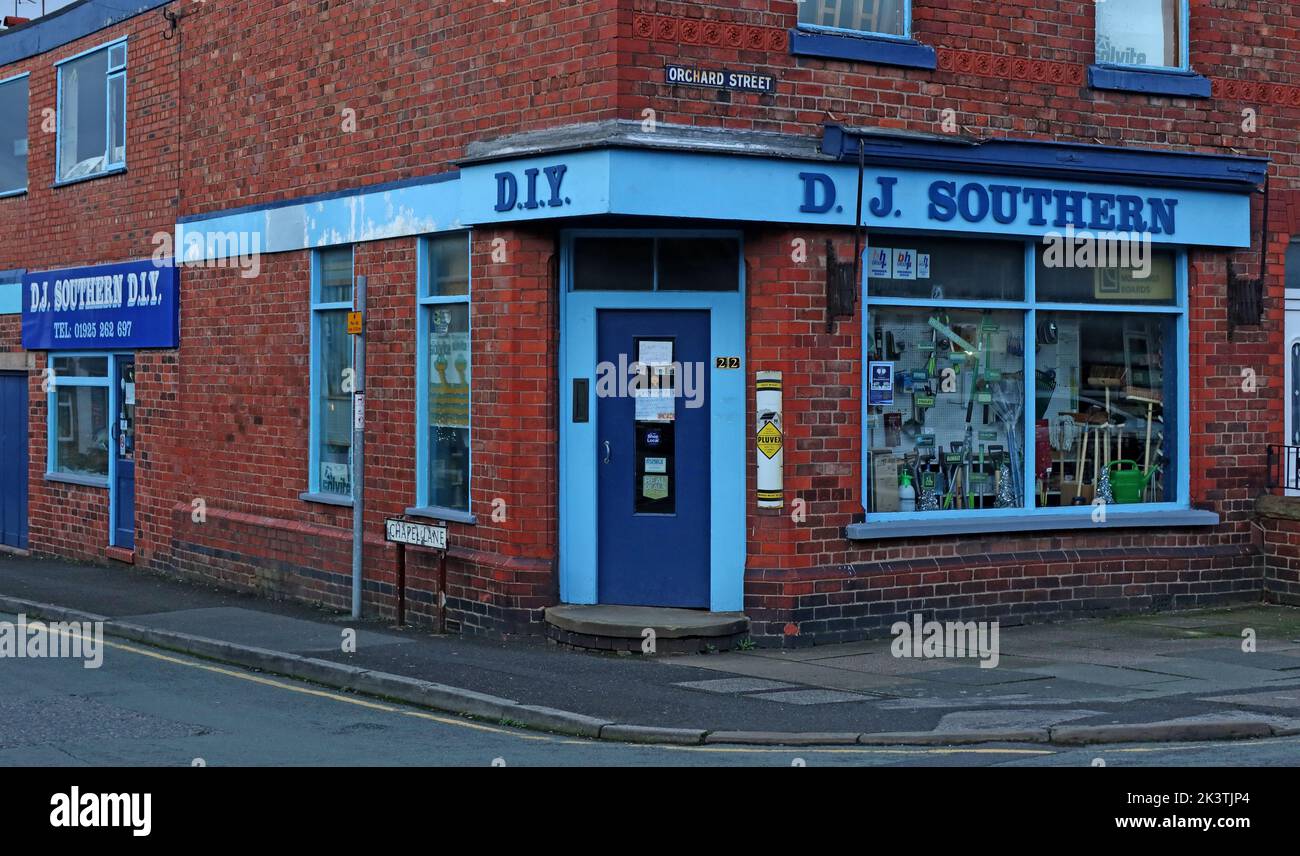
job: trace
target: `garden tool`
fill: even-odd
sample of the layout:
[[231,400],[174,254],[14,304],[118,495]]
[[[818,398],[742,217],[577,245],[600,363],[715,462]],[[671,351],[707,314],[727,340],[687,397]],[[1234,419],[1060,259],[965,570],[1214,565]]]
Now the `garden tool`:
[[1147,472],[1150,468],[1153,409],[1155,405],[1162,404],[1162,392],[1159,390],[1129,386],[1125,390],[1127,400],[1147,403],[1143,471]]

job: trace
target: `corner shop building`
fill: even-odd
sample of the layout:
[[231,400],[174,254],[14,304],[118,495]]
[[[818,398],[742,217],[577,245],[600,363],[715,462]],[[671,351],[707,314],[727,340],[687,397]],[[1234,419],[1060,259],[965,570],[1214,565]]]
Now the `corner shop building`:
[[[1259,599],[1264,585],[1247,512],[1211,497],[1202,450],[1232,441],[1223,395],[1206,384],[1207,337],[1222,334],[1225,254],[1252,246],[1251,195],[1263,185],[1266,162],[1258,159],[1054,143],[957,140],[826,127],[821,138],[609,122],[563,127],[472,145],[454,173],[183,218],[175,232],[181,328],[175,370],[141,404],[171,412],[131,444],[151,448],[155,488],[128,499],[119,452],[107,482],[59,474],[51,450],[80,442],[60,420],[76,405],[36,392],[31,435],[47,435],[45,478],[64,479],[108,514],[109,528],[87,551],[272,594],[346,607],[350,590],[350,341],[345,326],[356,276],[367,277],[365,609],[392,610],[394,552],[381,540],[385,517],[446,522],[450,533],[449,617],[462,632],[542,632],[544,609],[556,604],[626,604],[746,613],[760,642],[791,645],[861,638],[918,609],[940,618],[1048,619],[1088,613]],[[122,371],[158,342],[101,352],[26,337],[38,311],[31,286],[61,275],[31,270],[22,277],[23,342],[50,359],[103,374],[111,414],[129,395]],[[1133,233],[1150,242],[1144,277],[1117,266],[1064,265],[1047,254],[1053,238],[1079,233]],[[413,555],[410,587],[416,613],[431,615],[436,601],[432,559]],[[160,525],[136,531],[117,522],[143,502]],[[863,254],[859,289],[851,287],[856,239]],[[1115,503],[1097,509],[1107,471]]]

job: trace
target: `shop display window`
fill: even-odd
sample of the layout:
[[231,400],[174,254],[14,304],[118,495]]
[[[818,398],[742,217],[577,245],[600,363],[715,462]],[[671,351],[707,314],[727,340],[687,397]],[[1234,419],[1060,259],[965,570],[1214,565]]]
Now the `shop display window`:
[[352,493],[350,459],[352,439],[352,399],[354,390],[352,340],[347,331],[347,316],[352,307],[353,293],[353,255],[350,247],[319,251],[316,256],[313,310],[312,419],[313,432],[311,492],[349,498]]
[[882,307],[872,311],[868,394],[870,404],[867,425],[874,510],[881,511],[967,510],[1021,505],[1023,495],[1024,417],[1024,312],[970,309]]
[[[863,259],[868,268],[864,344],[864,495],[869,514],[911,515],[1034,512],[1085,506],[1131,506],[1179,502],[1180,396],[1185,395],[1185,336],[1180,284],[1185,257],[1173,250],[1147,248],[1142,258],[1087,268],[1061,267],[1046,244],[877,234]],[[893,269],[872,271],[869,260],[886,244]]]
[[1175,341],[1173,316],[1123,313],[1040,312],[1037,352],[1038,375],[1047,378],[1039,395],[1038,423],[1048,442],[1037,463],[1037,507],[1088,505],[1100,497],[1117,504],[1175,500],[1169,453],[1176,438],[1168,436],[1165,415],[1177,396],[1173,373],[1165,370],[1168,343]]
[[98,480],[107,479],[109,472],[110,429],[109,422],[109,360],[107,356],[69,356],[50,357],[49,399],[51,426],[48,471],[51,475]]
[[429,501],[432,506],[468,511],[470,382],[469,309],[467,303],[429,309],[431,318],[428,347],[429,407],[428,417],[429,445]]
[[422,376],[418,458],[421,462],[417,488],[417,507],[470,513],[472,351],[469,265],[470,261],[469,234],[464,232],[425,238],[420,295],[419,346]]

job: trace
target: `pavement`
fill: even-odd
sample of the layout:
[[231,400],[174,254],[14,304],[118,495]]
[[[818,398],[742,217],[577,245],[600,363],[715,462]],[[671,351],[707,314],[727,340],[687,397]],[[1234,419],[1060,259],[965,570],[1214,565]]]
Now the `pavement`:
[[[691,745],[952,745],[1003,742],[1059,745],[1232,738],[1272,738],[1300,735],[1300,609],[1263,605],[1000,628],[997,667],[983,669],[974,658],[895,658],[889,639],[793,650],[757,649],[660,658],[590,654],[559,649],[541,640],[491,641],[432,635],[424,629],[401,628],[169,579],[124,566],[104,567],[0,555],[0,612],[52,619],[103,619],[107,635],[357,693],[500,724],[613,741]],[[355,631],[356,651],[344,651],[346,631]],[[1254,652],[1243,652],[1243,633],[1254,641]],[[1300,764],[1300,743],[1285,744]]]

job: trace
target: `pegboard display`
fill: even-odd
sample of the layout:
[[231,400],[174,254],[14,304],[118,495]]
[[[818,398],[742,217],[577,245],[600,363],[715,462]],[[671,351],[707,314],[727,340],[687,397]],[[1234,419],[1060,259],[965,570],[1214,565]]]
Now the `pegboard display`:
[[871,500],[873,511],[980,509],[1023,502],[1024,313],[1008,310],[937,309],[878,307],[870,312],[870,372],[867,440],[871,453]]

